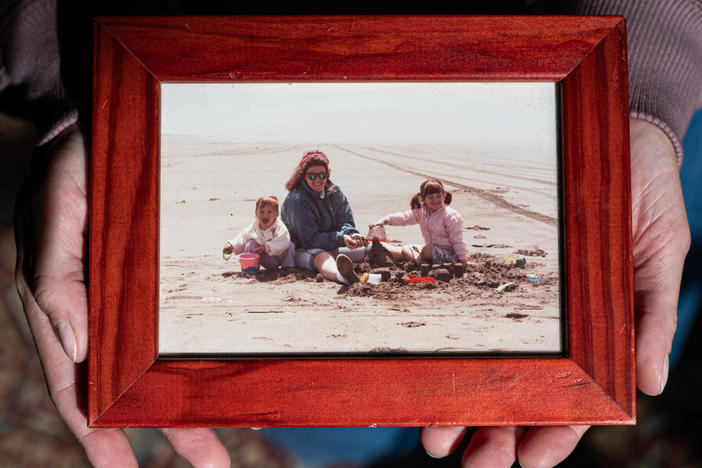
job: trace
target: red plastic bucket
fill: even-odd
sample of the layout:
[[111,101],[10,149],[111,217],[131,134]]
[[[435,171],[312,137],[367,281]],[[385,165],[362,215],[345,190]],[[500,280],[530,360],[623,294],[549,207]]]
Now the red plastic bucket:
[[239,256],[239,262],[241,266],[242,272],[246,274],[255,274],[259,269],[259,255],[256,253],[244,253]]

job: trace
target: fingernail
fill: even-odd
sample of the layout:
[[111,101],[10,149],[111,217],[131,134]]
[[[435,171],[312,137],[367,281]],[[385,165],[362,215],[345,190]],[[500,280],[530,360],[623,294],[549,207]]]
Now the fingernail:
[[661,377],[659,394],[662,393],[665,388],[668,379],[669,371],[669,357],[667,354],[664,359],[662,373],[661,372]]
[[436,459],[438,459],[442,457],[438,457],[434,455],[427,450],[425,450],[426,454],[430,457]]
[[65,352],[67,356],[71,358],[73,362],[76,362],[77,348],[75,337],[72,329],[69,323],[64,321],[57,324],[55,328],[56,328],[60,341]]

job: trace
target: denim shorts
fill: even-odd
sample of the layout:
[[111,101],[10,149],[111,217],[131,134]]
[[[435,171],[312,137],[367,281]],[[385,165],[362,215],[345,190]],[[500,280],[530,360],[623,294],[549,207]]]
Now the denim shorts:
[[359,263],[363,261],[370,250],[370,246],[361,247],[351,250],[346,247],[342,247],[329,251],[317,248],[309,249],[304,249],[298,248],[295,252],[295,263],[296,267],[309,270],[315,271],[314,262],[315,259],[318,254],[325,252],[329,253],[335,259],[340,253],[347,256],[355,263]]

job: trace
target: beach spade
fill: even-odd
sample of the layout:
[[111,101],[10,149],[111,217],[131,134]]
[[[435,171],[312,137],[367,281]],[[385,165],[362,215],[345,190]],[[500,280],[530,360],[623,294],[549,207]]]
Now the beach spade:
[[222,256],[225,261],[229,261],[233,254],[233,248],[224,247],[222,251]]
[[495,291],[498,292],[502,293],[503,292],[512,290],[517,287],[517,284],[513,282],[509,282],[504,284],[503,284],[496,288]]

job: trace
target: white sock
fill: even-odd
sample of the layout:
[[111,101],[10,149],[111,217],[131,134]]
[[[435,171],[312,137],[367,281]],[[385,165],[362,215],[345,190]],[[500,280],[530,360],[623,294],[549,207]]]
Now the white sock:
[[343,284],[349,284],[347,280],[343,278],[339,272],[337,272],[336,276],[338,281]]

